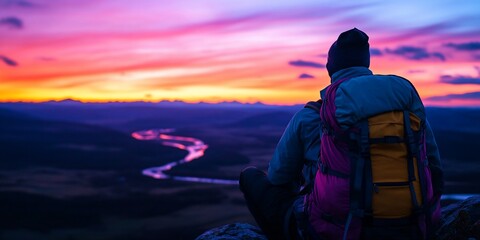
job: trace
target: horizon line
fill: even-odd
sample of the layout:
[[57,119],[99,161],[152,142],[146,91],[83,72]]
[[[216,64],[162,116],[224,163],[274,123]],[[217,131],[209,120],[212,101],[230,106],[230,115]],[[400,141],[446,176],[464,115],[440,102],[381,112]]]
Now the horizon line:
[[[60,100],[56,99],[35,101],[36,100],[22,100],[0,101],[0,104],[46,104],[51,103],[64,104],[68,103],[77,104],[130,104],[134,103],[153,104],[169,104],[169,103],[173,104],[177,103],[181,104],[192,105],[198,104],[215,105],[229,104],[257,106],[266,106],[291,107],[299,105],[304,105],[305,103],[280,104],[270,103],[265,103],[261,101],[249,102],[244,102],[236,100],[228,101],[223,101],[213,102],[203,101],[191,102],[178,99],[172,100],[165,99],[161,100],[154,101],[144,100],[106,100],[102,101],[96,100],[81,100],[70,98],[66,98]],[[474,105],[448,105],[424,104],[425,107],[434,108],[464,108],[475,109],[480,108],[480,106]]]
[[303,105],[303,103],[282,104],[280,103],[277,104],[273,103],[265,103],[261,101],[248,102],[244,102],[236,100],[226,101],[187,101],[178,99],[172,100],[167,99],[157,100],[82,100],[70,98],[66,98],[60,100],[56,99],[46,100],[14,100],[0,101],[0,104],[11,103],[24,103],[31,104],[54,103],[68,103],[91,104],[98,104],[121,103],[149,103],[153,104],[170,103],[196,104],[211,104],[209,105],[225,104],[253,105],[276,106],[288,106]]

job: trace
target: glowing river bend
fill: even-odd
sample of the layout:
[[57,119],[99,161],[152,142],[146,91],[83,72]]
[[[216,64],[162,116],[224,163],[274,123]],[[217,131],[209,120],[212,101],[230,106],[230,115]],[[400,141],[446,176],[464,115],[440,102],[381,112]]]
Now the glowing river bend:
[[138,140],[154,140],[161,141],[161,144],[166,146],[173,147],[183,150],[188,151],[188,154],[182,159],[160,166],[143,169],[142,174],[157,179],[171,179],[179,181],[197,182],[219,184],[238,185],[238,181],[234,180],[218,179],[183,176],[174,176],[166,174],[165,172],[171,170],[173,167],[190,162],[203,156],[205,151],[209,147],[204,142],[198,139],[187,137],[168,135],[165,133],[170,133],[174,131],[174,129],[153,129],[151,130],[139,131],[132,133],[132,137]]
[[[188,151],[188,154],[182,159],[160,166],[144,169],[141,174],[157,179],[171,179],[180,181],[197,182],[219,184],[238,185],[238,181],[233,180],[219,179],[205,178],[185,176],[172,176],[165,173],[167,171],[171,170],[173,167],[190,162],[203,156],[205,150],[209,147],[204,142],[198,139],[187,137],[168,135],[165,133],[170,133],[174,131],[174,129],[155,129],[151,130],[139,131],[132,133],[132,137],[138,140],[155,140],[160,141],[163,145]],[[473,196],[480,196],[480,194],[442,194],[442,200],[452,200],[456,201],[463,200]]]

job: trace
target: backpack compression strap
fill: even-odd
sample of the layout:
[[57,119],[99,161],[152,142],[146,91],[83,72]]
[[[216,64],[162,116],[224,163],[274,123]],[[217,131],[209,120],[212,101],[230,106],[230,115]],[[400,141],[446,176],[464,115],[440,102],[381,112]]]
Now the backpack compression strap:
[[[320,109],[322,105],[322,99],[320,99],[316,101],[311,101],[305,104],[304,108],[308,108],[312,109],[318,114],[320,114]],[[313,188],[314,178],[313,178],[311,179],[310,179],[309,183],[302,188],[299,194],[300,195],[305,195],[309,193],[310,193]],[[310,166],[318,164],[317,163],[317,161],[312,161],[308,160],[307,159],[306,164]]]

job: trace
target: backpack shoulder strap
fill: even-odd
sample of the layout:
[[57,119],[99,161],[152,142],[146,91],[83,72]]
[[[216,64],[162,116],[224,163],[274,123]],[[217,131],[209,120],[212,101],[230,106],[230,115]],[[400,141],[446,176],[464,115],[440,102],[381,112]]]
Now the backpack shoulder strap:
[[304,108],[309,108],[314,110],[318,113],[320,113],[320,109],[322,105],[322,99],[320,99],[316,101],[311,101],[305,104]]
[[[305,104],[304,108],[308,108],[312,109],[319,115],[322,104],[322,99],[320,99],[316,101],[311,101]],[[310,177],[312,178],[308,180],[310,181],[301,189],[299,195],[305,195],[309,193],[310,193],[313,188],[314,181],[315,181],[314,177]],[[305,162],[304,164],[311,168],[315,166],[316,167],[318,163],[317,161],[306,160],[305,158]],[[320,122],[320,130],[322,125]]]

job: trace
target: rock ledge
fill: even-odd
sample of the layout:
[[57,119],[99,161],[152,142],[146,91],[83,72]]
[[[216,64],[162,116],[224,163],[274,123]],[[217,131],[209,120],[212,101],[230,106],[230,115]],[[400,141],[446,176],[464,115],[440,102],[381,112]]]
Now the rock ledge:
[[[442,209],[442,224],[437,233],[437,240],[452,240],[457,239],[476,240],[480,240],[480,197],[472,197],[463,201],[449,205],[443,208]],[[235,239],[250,240],[267,240],[260,229],[258,227],[244,223],[234,223],[215,228],[208,231],[196,238],[196,240],[231,240]]]

